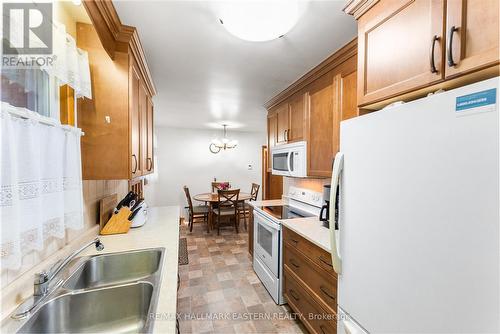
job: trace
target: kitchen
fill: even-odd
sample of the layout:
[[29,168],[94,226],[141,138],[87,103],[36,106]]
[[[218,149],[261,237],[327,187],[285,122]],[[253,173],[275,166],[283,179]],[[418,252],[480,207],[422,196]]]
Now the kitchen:
[[[4,33],[2,79],[1,187],[1,332],[314,333],[449,333],[462,332],[485,333],[500,332],[499,125],[498,111],[499,45],[499,1],[458,0],[387,0],[239,2],[77,0],[48,2],[3,3]],[[31,53],[55,63],[47,67],[9,65],[4,59],[26,59]],[[49,35],[39,27],[49,19]]]

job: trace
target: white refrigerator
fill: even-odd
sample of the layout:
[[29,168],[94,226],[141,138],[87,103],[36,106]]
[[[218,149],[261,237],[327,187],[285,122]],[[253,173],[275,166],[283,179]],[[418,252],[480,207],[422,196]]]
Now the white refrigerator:
[[[334,203],[338,196],[338,230],[330,229],[334,268],[338,274],[338,333],[500,333],[499,216],[499,138],[498,88],[499,78],[494,78],[342,122],[340,131],[341,145],[334,163],[330,203]],[[331,209],[330,222],[335,220],[335,210]]]

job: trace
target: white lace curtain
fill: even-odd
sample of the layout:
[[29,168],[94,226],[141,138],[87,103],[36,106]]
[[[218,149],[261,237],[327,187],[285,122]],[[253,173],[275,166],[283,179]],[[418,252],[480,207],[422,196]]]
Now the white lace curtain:
[[42,116],[24,109],[23,113],[31,115],[27,119],[15,116],[10,111],[16,108],[2,102],[0,136],[0,222],[1,226],[0,263],[2,269],[20,269],[23,254],[33,250],[42,250],[45,241],[50,237],[64,238],[66,228],[80,229],[84,226],[80,143],[81,131],[77,128],[59,125],[53,126],[42,123]]
[[72,36],[66,33],[65,25],[55,22],[54,23],[53,35],[54,37],[53,50],[55,58],[55,62],[50,67],[44,68],[48,73],[55,76],[63,84],[67,84],[74,89],[77,97],[83,97],[92,98],[91,89],[91,82],[89,62],[87,52],[77,47],[76,42]]

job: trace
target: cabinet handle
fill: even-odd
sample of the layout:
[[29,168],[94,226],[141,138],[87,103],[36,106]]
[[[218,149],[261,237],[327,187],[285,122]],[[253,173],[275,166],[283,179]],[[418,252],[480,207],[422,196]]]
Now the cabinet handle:
[[319,260],[330,267],[334,268],[332,267],[334,266],[322,257],[324,256],[319,256]]
[[451,67],[455,66],[457,64],[454,62],[453,55],[452,47],[453,45],[453,36],[455,31],[456,33],[459,29],[458,27],[452,26],[450,29],[448,39],[448,50],[447,54],[448,62],[448,66]]
[[438,73],[438,71],[435,66],[435,62],[434,58],[435,48],[436,41],[440,41],[440,37],[436,35],[434,35],[431,42],[430,55],[430,69],[431,73]]
[[290,295],[297,301],[300,299],[297,295],[295,291],[291,289],[289,289]]
[[334,300],[335,300],[335,297],[331,295],[325,287],[321,285],[320,288],[321,292],[330,298]]
[[296,246],[298,244],[298,240],[292,239],[290,240],[294,243],[295,243]]
[[177,291],[179,291],[180,285],[180,276],[178,273],[177,287]]
[[151,171],[153,166],[152,159],[148,157],[147,160],[147,166],[148,164],[147,170],[150,171]]
[[134,154],[132,154],[133,160],[134,158],[134,163],[135,163],[134,167],[132,171],[132,174],[135,174],[137,171],[138,167],[138,163],[137,156]]
[[301,266],[297,264],[294,259],[290,259],[290,262],[294,267],[298,268]]

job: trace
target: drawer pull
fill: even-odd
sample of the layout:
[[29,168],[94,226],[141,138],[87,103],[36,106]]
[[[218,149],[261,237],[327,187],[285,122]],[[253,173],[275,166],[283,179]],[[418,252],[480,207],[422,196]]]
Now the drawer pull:
[[323,256],[321,256],[320,255],[319,260],[330,267],[334,268],[333,267],[333,265],[323,258]]
[[290,259],[290,263],[296,268],[298,268],[301,266],[297,264],[294,260],[295,259]]
[[292,238],[291,241],[297,245],[298,244],[298,240],[296,240]]
[[327,332],[324,325],[321,325],[319,326],[322,333],[324,334],[328,333]]
[[290,295],[297,301],[300,299],[297,295],[295,291],[291,289],[289,289]]
[[335,297],[331,295],[328,291],[324,286],[320,286],[320,289],[323,293],[324,294],[330,298],[334,300],[335,300]]

